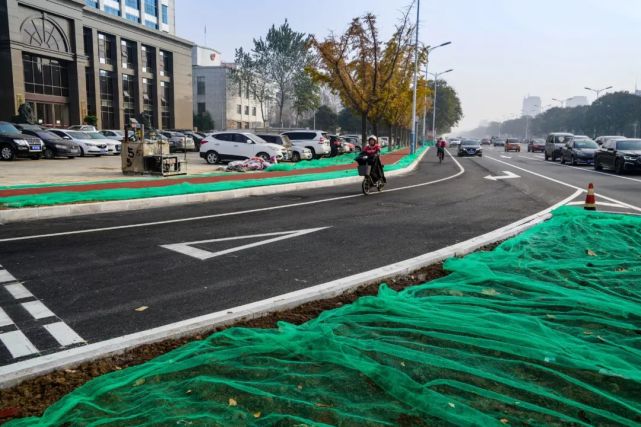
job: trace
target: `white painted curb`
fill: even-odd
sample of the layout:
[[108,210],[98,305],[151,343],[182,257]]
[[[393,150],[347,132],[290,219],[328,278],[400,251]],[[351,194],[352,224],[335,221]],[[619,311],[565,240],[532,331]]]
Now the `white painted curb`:
[[296,307],[308,302],[331,298],[365,285],[401,275],[405,275],[421,268],[455,256],[462,256],[485,246],[514,236],[550,218],[552,210],[569,202],[581,194],[583,190],[578,190],[571,196],[553,206],[533,215],[491,232],[451,246],[410,259],[330,282],[260,301],[128,335],[4,366],[0,368],[0,388],[6,388],[26,380],[58,369],[72,367],[82,363],[122,352],[142,345],[194,334]]
[[[89,203],[41,207],[0,210],[0,224],[84,215],[128,211],[217,201],[241,198],[252,196],[260,196],[276,194],[285,192],[332,187],[340,185],[361,183],[362,178],[357,176],[325,180],[320,180],[288,184],[272,185],[214,192],[209,192],[181,195]],[[386,176],[401,176],[414,170],[429,150],[429,147],[411,164],[404,168],[389,172]]]

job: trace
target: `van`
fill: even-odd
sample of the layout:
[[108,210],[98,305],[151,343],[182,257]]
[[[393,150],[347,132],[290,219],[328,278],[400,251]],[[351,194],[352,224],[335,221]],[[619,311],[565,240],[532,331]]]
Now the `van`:
[[569,142],[574,138],[574,134],[563,132],[555,132],[548,134],[546,139],[544,155],[546,161],[550,160],[555,161],[561,157],[561,152],[563,148]]

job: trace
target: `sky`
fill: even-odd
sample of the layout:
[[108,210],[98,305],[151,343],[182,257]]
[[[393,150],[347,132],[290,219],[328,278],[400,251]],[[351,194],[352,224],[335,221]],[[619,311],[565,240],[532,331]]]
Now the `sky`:
[[[528,95],[541,96],[543,105],[556,104],[551,98],[565,99],[575,96],[587,96],[591,102],[595,96],[583,87],[601,88],[614,85],[614,90],[633,90],[637,79],[641,89],[641,0],[421,0],[419,40],[429,46],[449,41],[453,44],[431,52],[429,72],[455,69],[443,77],[457,90],[461,100],[464,117],[455,131],[476,128],[482,120],[504,120],[520,115],[523,98]],[[253,38],[264,37],[272,24],[280,25],[286,18],[294,30],[324,37],[333,32],[340,34],[346,29],[352,18],[371,12],[377,16],[382,36],[389,39],[404,7],[412,0],[176,0],[176,18],[177,36],[220,51],[224,61],[233,61],[235,48],[242,47],[251,50]]]

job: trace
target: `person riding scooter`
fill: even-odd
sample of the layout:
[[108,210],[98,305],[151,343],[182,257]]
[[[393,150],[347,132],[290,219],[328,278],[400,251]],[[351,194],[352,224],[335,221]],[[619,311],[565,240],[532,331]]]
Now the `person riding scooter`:
[[370,176],[373,182],[381,181],[382,183],[386,183],[386,179],[383,170],[383,166],[380,160],[380,147],[378,144],[378,140],[376,136],[373,135],[368,138],[368,142],[361,152],[357,160],[358,164],[369,164],[371,167]]

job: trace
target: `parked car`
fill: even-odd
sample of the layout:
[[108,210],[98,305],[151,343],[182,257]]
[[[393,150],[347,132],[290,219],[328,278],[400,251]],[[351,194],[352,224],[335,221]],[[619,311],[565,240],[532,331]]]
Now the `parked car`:
[[545,150],[545,139],[539,138],[533,138],[535,139],[530,139],[527,144],[527,151],[530,152],[544,152]]
[[44,148],[44,144],[41,139],[32,136],[21,134],[17,128],[8,122],[0,122],[0,159],[6,161],[13,160],[18,157],[29,157],[35,160],[40,159]]
[[88,131],[84,132],[92,139],[96,140],[107,145],[107,154],[116,155],[120,155],[121,151],[121,142],[117,140],[108,138],[101,133],[97,131]]
[[504,151],[507,152],[511,151],[520,152],[521,150],[521,143],[519,139],[513,138],[508,138],[505,142],[505,146]]
[[491,140],[488,138],[485,138],[481,139],[481,145],[491,145]]
[[324,156],[330,156],[331,150],[328,134],[326,132],[315,130],[298,130],[296,131],[289,131],[281,133],[289,137],[293,145],[301,146],[310,149],[314,158],[320,158]]
[[197,151],[197,148],[195,144],[193,139],[180,132],[168,131],[160,131],[159,134],[167,138],[169,142],[170,148],[170,152],[183,151],[183,152],[190,151]]
[[576,135],[572,140],[568,142],[562,150],[561,155],[561,163],[564,164],[568,162],[576,166],[578,163],[593,164],[595,153],[599,146],[596,142],[589,138],[582,138]]
[[632,170],[641,170],[641,139],[608,139],[595,154],[594,161],[594,170],[601,170],[605,167],[613,170],[618,174],[622,174],[627,171]]
[[108,154],[107,144],[98,140],[92,138],[84,132],[71,130],[51,129],[48,130],[66,140],[75,142],[79,147],[81,156],[93,155],[97,157]]
[[505,139],[501,139],[498,138],[494,139],[493,138],[492,145],[494,147],[504,147],[505,145]]
[[[194,142],[196,149],[200,146],[206,135],[204,133],[202,134],[197,132],[186,130],[188,131],[182,131],[182,133],[187,137],[191,137]],[[197,149],[194,151],[198,151]]]
[[360,142],[360,138],[357,138],[352,136],[348,136],[344,135],[342,137],[345,142],[353,145],[354,147],[354,151],[358,152],[362,150],[362,145]]
[[284,148],[277,144],[269,143],[251,132],[233,131],[226,132],[216,132],[209,135],[200,147],[200,156],[210,164],[215,164],[222,161],[239,160],[255,157],[259,157],[269,162],[273,158],[281,161],[284,157],[283,152]]
[[65,157],[73,159],[74,158],[81,155],[79,146],[75,142],[64,139],[58,135],[48,130],[36,129],[23,129],[22,133],[29,136],[36,137],[42,140],[45,146],[44,149],[43,154],[46,159],[52,159],[56,157]]
[[385,136],[382,136],[377,139],[379,139],[379,143],[382,148],[387,147],[389,144],[389,137]]
[[294,146],[286,135],[261,133],[256,135],[269,143],[280,145],[284,148],[283,153],[283,160],[295,162],[298,162],[302,160],[311,160],[313,157],[311,151],[307,148],[298,146]]
[[93,132],[97,131],[96,127],[92,125],[75,125],[67,128],[69,130],[84,131]]
[[457,153],[458,157],[469,156],[477,156],[482,157],[482,148],[480,142],[481,141],[468,139],[466,140],[462,140],[458,146],[458,150]]
[[573,139],[574,135],[570,133],[557,132],[551,133],[547,136],[546,141],[544,153],[545,161],[550,160],[555,161],[561,157],[561,151],[565,145]]
[[614,139],[626,139],[626,137],[624,136],[600,136],[596,138],[595,141],[599,146],[602,146],[607,140]]
[[450,138],[448,142],[448,147],[455,148],[455,147],[459,147],[461,143],[461,140],[457,138]]
[[342,149],[344,153],[352,153],[356,151],[356,148],[354,144],[347,141],[343,140],[342,145]]
[[[120,142],[124,142],[124,131],[122,130],[102,130],[99,132],[107,138],[112,140],[116,140]],[[135,140],[135,134],[133,130],[131,130],[128,132],[130,140]]]

